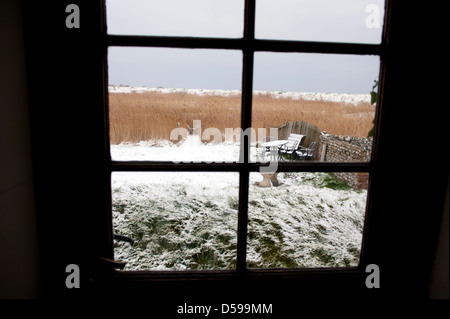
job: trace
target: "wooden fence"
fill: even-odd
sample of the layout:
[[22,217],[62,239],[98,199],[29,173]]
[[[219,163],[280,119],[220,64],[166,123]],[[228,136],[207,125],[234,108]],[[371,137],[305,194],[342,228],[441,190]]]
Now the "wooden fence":
[[[297,122],[287,122],[278,128],[278,139],[287,139],[291,133],[304,135],[306,136],[302,144],[303,147],[308,147],[312,142],[316,142],[319,144],[321,129],[318,127],[304,121],[299,121],[301,122],[295,121]],[[317,159],[318,147],[317,147],[314,155],[314,159]]]

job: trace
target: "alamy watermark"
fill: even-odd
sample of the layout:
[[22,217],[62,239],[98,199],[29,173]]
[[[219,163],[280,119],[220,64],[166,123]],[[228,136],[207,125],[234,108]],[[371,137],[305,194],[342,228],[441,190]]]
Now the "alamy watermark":
[[70,4],[66,6],[65,12],[70,14],[66,17],[65,23],[67,28],[71,29],[74,28],[80,28],[80,10],[78,5],[74,4]]
[[366,273],[370,273],[366,278],[365,283],[367,288],[371,289],[374,288],[380,288],[380,269],[378,265],[374,264],[368,264],[365,270]]
[[380,6],[376,4],[373,3],[366,5],[365,12],[369,14],[366,16],[365,23],[366,27],[370,29],[377,29],[381,28],[381,13]]
[[[365,22],[366,27],[370,29],[376,28],[377,29],[381,28],[381,10],[379,5],[374,3],[366,5],[365,12],[368,13]],[[74,4],[68,4],[66,8],[65,12],[70,14],[66,18],[65,23],[67,28],[71,29],[74,28],[80,28],[80,10],[78,5]]]
[[66,277],[65,284],[68,289],[76,288],[80,288],[80,270],[78,265],[74,264],[69,264],[68,266],[67,264],[65,271],[70,274]]

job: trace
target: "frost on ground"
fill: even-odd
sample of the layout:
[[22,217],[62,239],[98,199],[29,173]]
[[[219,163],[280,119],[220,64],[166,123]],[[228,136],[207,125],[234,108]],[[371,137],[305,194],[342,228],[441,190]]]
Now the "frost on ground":
[[[125,270],[176,270],[199,269],[234,269],[236,264],[237,223],[239,178],[237,173],[157,172],[134,173],[116,172],[112,175],[113,222],[114,233],[128,236],[135,240],[134,244],[115,241],[115,259],[127,262]],[[250,177],[248,223],[247,263],[249,267],[336,267],[358,265],[367,191],[353,191],[326,173],[281,173],[277,176],[282,185],[266,188],[255,185],[263,177],[258,173],[252,173]]]
[[132,270],[201,269],[221,269],[232,268],[235,262],[236,246],[238,183],[238,175],[234,173],[191,173],[160,172],[156,173],[114,173],[112,177],[113,223],[115,233],[128,236],[135,240],[133,247],[127,243],[115,243],[115,259],[127,261],[126,269]]
[[254,185],[250,187],[249,204],[248,251],[248,267],[327,267],[354,266],[358,264],[362,237],[362,233],[367,191],[353,191],[327,173],[279,173],[279,180],[283,183],[280,187],[262,188]]

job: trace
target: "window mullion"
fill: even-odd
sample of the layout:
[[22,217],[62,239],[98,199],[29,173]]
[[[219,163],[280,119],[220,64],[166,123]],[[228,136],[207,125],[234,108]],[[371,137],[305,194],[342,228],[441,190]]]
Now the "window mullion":
[[254,0],[246,0],[245,4],[244,25],[244,39],[249,40],[254,40],[255,36],[255,13],[256,1]]
[[[244,50],[250,48],[255,51],[274,52],[320,53],[329,54],[379,55],[382,55],[386,49],[386,44],[343,43],[335,42],[294,41],[287,40],[255,39],[253,37],[243,38],[207,38],[185,37],[151,36],[115,35],[105,35],[105,45],[111,47],[120,46],[129,47],[155,47],[176,48],[199,49],[217,49]],[[251,34],[252,30],[246,33]]]
[[[245,7],[244,35],[243,62],[242,89],[241,112],[241,128],[244,133],[246,129],[251,128],[252,106],[253,75],[254,53],[251,45],[254,40],[255,18],[255,0],[246,0]],[[239,185],[239,206],[237,248],[237,258],[236,269],[239,274],[245,274],[246,268],[247,230],[248,213],[249,175],[250,168],[248,164],[250,140],[245,140],[244,134],[241,137],[241,156],[244,160],[243,170],[240,171]]]
[[[145,171],[149,172],[154,171],[200,171],[217,172],[221,171],[234,172],[240,171],[249,172],[259,172],[262,166],[266,168],[267,164],[255,163],[236,163],[232,162],[228,163],[184,163],[162,162],[116,161],[111,161],[109,169],[112,171]],[[278,162],[277,171],[282,171],[287,172],[291,171],[306,172],[365,172],[373,170],[375,162],[331,162],[309,161],[304,163]]]
[[248,211],[248,198],[249,192],[248,188],[249,184],[249,172],[242,172],[241,170],[239,177],[239,205],[238,218],[237,241],[237,254],[236,269],[237,273],[241,275],[245,274],[246,270],[246,259],[247,245]]

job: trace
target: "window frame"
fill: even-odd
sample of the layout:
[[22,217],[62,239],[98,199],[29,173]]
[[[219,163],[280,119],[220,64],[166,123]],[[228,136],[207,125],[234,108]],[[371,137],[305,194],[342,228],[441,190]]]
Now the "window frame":
[[[105,247],[106,257],[114,259],[113,240],[111,186],[111,173],[117,172],[186,171],[194,172],[199,171],[205,172],[226,171],[239,173],[239,196],[236,268],[232,270],[182,271],[114,271],[113,278],[119,282],[183,280],[219,280],[237,278],[252,279],[271,278],[278,279],[303,278],[317,275],[324,278],[353,276],[359,277],[365,271],[369,252],[365,248],[368,231],[368,221],[372,213],[373,176],[380,166],[378,159],[379,140],[386,71],[385,57],[389,47],[390,0],[385,1],[385,13],[381,43],[377,44],[273,40],[255,39],[255,0],[245,0],[244,19],[244,33],[242,38],[214,38],[159,36],[107,35],[105,0],[102,0],[102,35],[103,45],[102,60],[103,70],[104,136],[106,165],[105,186],[110,197],[105,198],[109,213],[103,220],[107,223],[109,232]],[[244,163],[182,163],[162,162],[112,161],[110,153],[109,124],[107,50],[113,46],[136,47],[158,47],[188,49],[223,49],[239,50],[243,53],[241,111],[241,130],[251,127],[252,109],[254,52],[309,53],[330,54],[373,55],[380,57],[379,82],[374,125],[373,146],[370,162],[279,162],[277,171],[282,172],[290,171],[303,172],[368,172],[369,176],[363,237],[359,265],[354,267],[324,268],[267,268],[257,269],[247,268],[246,258],[247,240],[249,181],[249,173],[258,171],[265,164],[248,162],[246,142],[240,151],[244,151]]]

